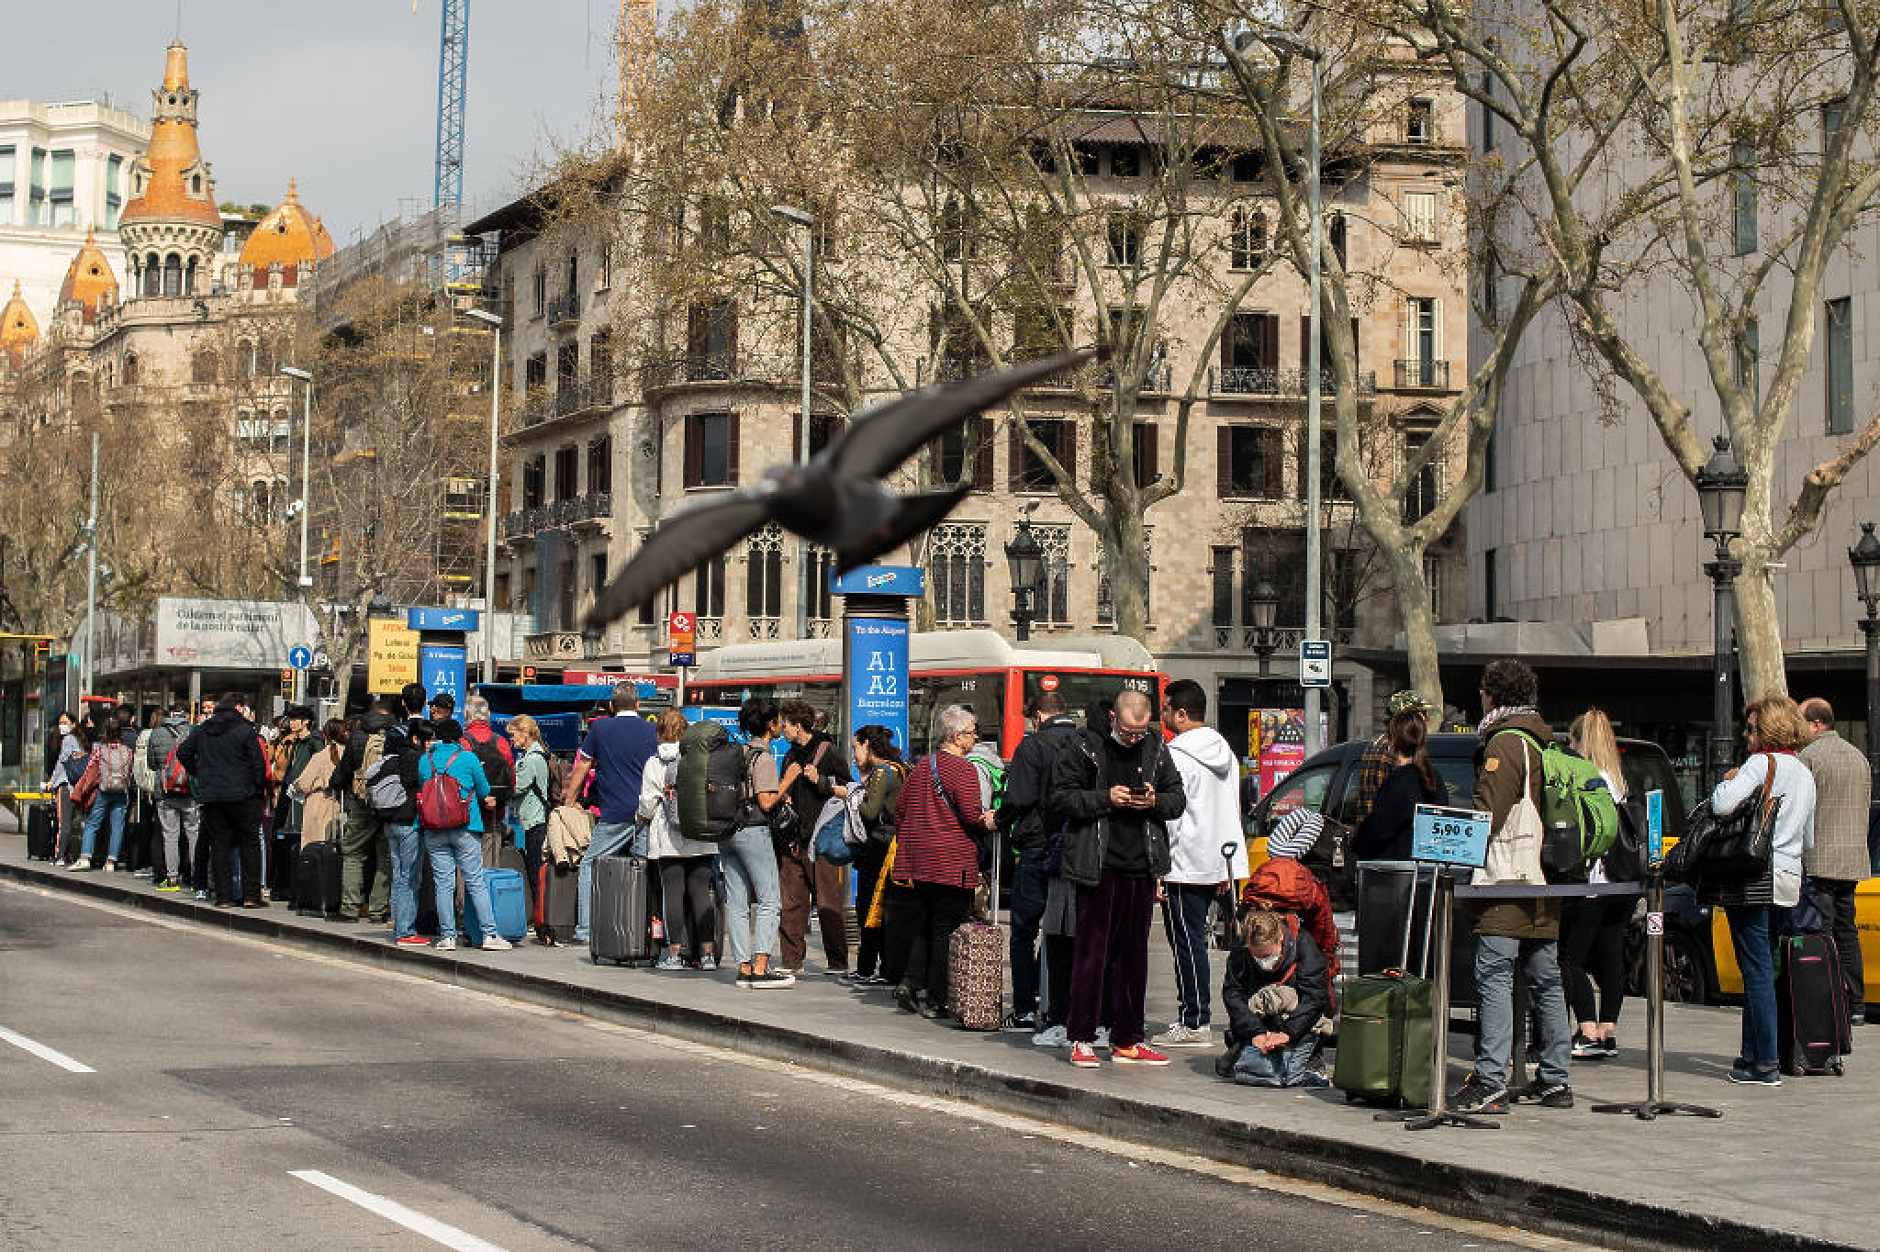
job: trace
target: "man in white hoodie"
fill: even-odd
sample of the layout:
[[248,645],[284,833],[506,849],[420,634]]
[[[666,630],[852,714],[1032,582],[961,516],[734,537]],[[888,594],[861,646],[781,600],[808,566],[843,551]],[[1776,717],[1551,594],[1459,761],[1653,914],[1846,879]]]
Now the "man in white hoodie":
[[[1176,734],[1169,747],[1189,801],[1180,816],[1169,824],[1171,868],[1164,881],[1163,920],[1174,960],[1181,1019],[1149,1041],[1153,1047],[1213,1047],[1211,1025],[1208,912],[1217,896],[1231,909],[1231,880],[1248,877],[1249,867],[1239,803],[1240,790],[1236,758],[1224,737],[1205,724],[1206,694],[1198,683],[1180,679],[1165,688],[1163,725]],[[1222,848],[1231,845],[1231,864]]]

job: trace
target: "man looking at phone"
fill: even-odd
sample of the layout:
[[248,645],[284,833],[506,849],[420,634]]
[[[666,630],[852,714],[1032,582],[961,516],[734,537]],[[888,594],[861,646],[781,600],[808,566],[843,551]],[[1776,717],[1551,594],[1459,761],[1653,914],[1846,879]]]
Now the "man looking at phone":
[[1112,727],[1107,737],[1087,733],[1058,755],[1053,767],[1049,805],[1066,824],[1060,873],[1076,886],[1076,921],[1067,1022],[1071,1065],[1088,1069],[1100,1065],[1094,1046],[1100,1016],[1109,1018],[1113,1061],[1124,1064],[1167,1065],[1170,1058],[1145,1044],[1143,1001],[1146,991],[1149,927],[1155,899],[1155,883],[1171,870],[1167,823],[1183,813],[1186,801],[1181,777],[1151,722],[1152,709],[1146,693],[1127,689],[1116,698]]

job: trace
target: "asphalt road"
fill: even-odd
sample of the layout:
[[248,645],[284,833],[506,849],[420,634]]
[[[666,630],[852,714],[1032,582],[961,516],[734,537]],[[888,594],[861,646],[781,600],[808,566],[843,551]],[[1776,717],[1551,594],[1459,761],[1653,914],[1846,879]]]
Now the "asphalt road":
[[1315,1199],[1252,1172],[1111,1153],[1042,1126],[517,1004],[464,990],[10,886],[0,886],[0,1248],[222,1248],[583,1247],[1150,1248],[1243,1247],[1403,1249],[1505,1246],[1488,1230],[1332,1192]]

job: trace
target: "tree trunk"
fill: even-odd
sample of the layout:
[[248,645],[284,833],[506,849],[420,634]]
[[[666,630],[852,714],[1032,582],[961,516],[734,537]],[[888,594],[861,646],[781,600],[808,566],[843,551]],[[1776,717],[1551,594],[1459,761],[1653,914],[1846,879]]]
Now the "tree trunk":
[[[1736,581],[1734,598],[1741,685],[1744,704],[1771,694],[1788,695],[1786,663],[1775,594],[1767,566],[1767,556],[1761,548],[1749,548],[1744,557],[1742,570]],[[1749,547],[1739,543],[1739,550]]]
[[1149,564],[1144,542],[1144,525],[1140,512],[1118,507],[1113,500],[1103,515],[1103,524],[1098,533],[1109,575],[1116,633],[1145,643],[1148,625],[1148,596]]
[[1399,543],[1386,543],[1382,537],[1374,536],[1381,549],[1388,554],[1396,600],[1402,620],[1410,686],[1440,710],[1445,704],[1435,633],[1435,624],[1428,583],[1424,573],[1421,548]]

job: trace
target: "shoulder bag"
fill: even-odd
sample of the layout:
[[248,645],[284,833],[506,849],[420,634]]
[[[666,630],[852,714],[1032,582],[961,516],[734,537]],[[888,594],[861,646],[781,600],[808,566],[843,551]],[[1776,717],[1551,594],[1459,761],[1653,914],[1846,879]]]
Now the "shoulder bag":
[[[800,851],[806,839],[805,825],[802,817],[786,792],[780,796],[778,803],[769,813],[769,822],[774,845],[780,853]],[[830,745],[826,740],[819,744],[808,766],[815,768]]]
[[1782,805],[1782,797],[1772,792],[1777,764],[1775,755],[1767,755],[1767,770],[1759,793],[1747,799],[1730,814],[1719,818],[1701,865],[1704,872],[1722,877],[1753,878],[1768,870],[1771,863],[1775,827]]

